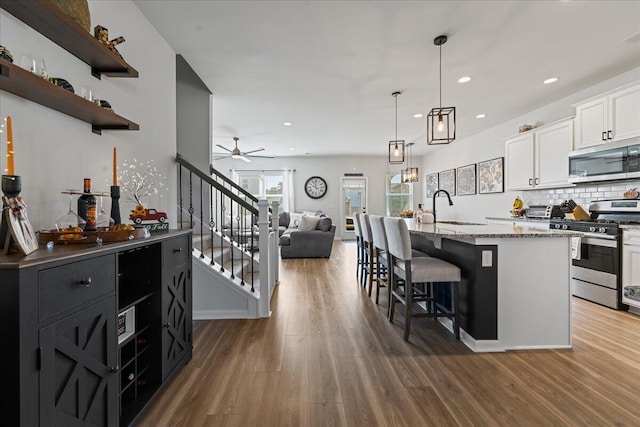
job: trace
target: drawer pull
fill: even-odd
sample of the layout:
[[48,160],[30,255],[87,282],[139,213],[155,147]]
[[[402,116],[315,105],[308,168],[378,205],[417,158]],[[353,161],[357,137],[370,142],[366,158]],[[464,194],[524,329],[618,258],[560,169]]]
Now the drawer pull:
[[112,367],[109,369],[110,373],[115,374],[119,372],[119,366],[117,365],[113,367]]
[[168,322],[163,325],[165,328],[168,328],[172,325]]
[[79,281],[79,284],[84,285],[82,286],[88,287],[91,285],[92,281],[92,277],[86,277],[88,278],[84,278]]
[[182,252],[182,248],[176,248],[178,249],[173,249],[173,253],[180,253]]

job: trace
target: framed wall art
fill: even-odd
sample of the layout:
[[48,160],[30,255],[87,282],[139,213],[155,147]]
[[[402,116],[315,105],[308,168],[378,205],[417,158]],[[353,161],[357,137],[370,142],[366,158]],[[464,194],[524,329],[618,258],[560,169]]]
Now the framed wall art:
[[457,195],[471,195],[476,194],[476,163],[469,165],[457,168],[456,171],[456,187]]
[[[451,170],[446,170],[439,173],[439,189],[445,190],[452,196],[456,195],[456,169],[449,169]],[[440,197],[445,197],[445,195],[441,193]]]
[[439,186],[439,177],[438,173],[434,173],[432,174],[428,174],[425,179],[426,183],[426,197],[433,197],[434,193],[438,190]]
[[495,159],[479,162],[478,167],[479,194],[499,193],[504,192],[504,157],[500,157]]

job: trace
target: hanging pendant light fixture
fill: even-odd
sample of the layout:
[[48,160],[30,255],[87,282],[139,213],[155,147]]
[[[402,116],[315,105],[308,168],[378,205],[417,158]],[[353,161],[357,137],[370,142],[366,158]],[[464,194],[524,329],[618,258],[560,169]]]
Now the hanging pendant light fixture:
[[407,183],[418,182],[419,178],[419,172],[417,167],[411,167],[411,153],[414,142],[406,144],[408,151],[408,167],[401,170],[401,183]]
[[400,90],[392,93],[392,95],[395,99],[395,140],[389,141],[388,154],[388,160],[389,164],[400,164],[404,163],[405,153],[405,140],[398,140],[397,133],[397,97],[401,94]]
[[456,124],[455,113],[456,107],[442,107],[442,45],[447,42],[447,36],[441,35],[434,39],[434,45],[440,46],[439,73],[440,106],[432,109],[427,116],[427,144],[431,145],[444,144],[448,144],[455,140]]

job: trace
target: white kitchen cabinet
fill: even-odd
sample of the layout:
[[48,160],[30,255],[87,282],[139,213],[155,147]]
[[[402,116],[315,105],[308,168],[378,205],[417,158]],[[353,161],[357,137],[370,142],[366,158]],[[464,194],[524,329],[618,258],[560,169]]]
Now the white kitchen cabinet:
[[569,186],[568,177],[568,155],[573,146],[573,119],[566,119],[532,130],[526,133],[509,138],[505,140],[505,177],[507,190],[523,190]]
[[[640,286],[640,230],[623,230],[623,237],[622,276],[622,285],[624,291],[625,286]],[[623,303],[631,305],[640,309],[640,302],[638,301],[628,299],[623,296]]]
[[631,85],[576,104],[575,133],[575,150],[611,142],[623,140],[640,136],[640,83]]

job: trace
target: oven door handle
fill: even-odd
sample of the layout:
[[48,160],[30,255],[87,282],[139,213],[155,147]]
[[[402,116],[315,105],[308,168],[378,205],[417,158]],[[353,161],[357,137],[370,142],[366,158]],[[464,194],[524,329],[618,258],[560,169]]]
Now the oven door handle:
[[585,245],[585,244],[589,245],[598,246],[604,247],[617,248],[618,246],[617,242],[614,237],[612,241],[612,239],[599,238],[587,237],[583,237],[580,244]]

